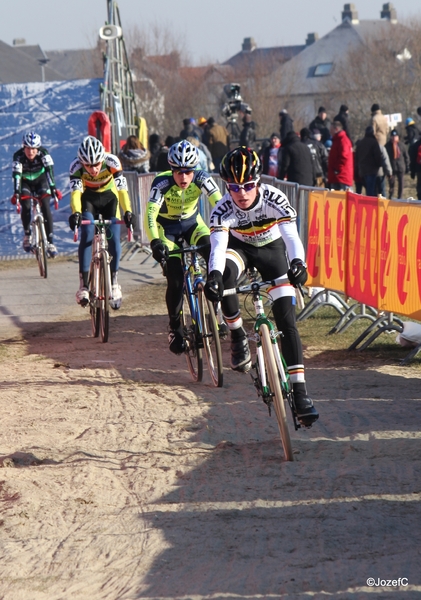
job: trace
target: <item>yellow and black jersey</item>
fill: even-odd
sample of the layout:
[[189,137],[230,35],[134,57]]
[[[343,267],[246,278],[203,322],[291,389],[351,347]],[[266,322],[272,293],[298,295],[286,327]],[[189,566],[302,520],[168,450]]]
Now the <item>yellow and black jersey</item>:
[[71,163],[69,171],[70,179],[70,190],[71,194],[70,201],[72,212],[82,212],[82,203],[81,196],[85,190],[90,190],[99,194],[109,190],[113,191],[118,198],[121,207],[123,212],[132,211],[130,199],[128,194],[127,181],[123,174],[121,163],[117,156],[107,153],[102,164],[101,169],[98,176],[92,177],[78,158]]

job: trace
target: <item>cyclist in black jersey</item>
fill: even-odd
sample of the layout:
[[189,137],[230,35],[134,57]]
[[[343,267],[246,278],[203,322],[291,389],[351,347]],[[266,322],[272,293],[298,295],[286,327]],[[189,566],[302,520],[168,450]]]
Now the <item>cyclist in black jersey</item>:
[[[223,314],[231,333],[231,368],[244,373],[251,368],[251,357],[246,333],[243,327],[237,294],[223,297],[223,289],[233,289],[242,273],[249,267],[255,267],[265,281],[276,280],[276,284],[269,290],[273,301],[272,311],[278,330],[282,332],[281,344],[293,387],[298,419],[309,426],[319,417],[311,399],[307,393],[301,341],[296,325],[295,312],[296,299],[294,286],[305,283],[307,276],[304,249],[296,227],[296,213],[285,194],[273,186],[260,183],[261,163],[255,151],[246,147],[238,147],[227,154],[221,161],[220,176],[226,183],[228,191],[213,209],[210,219],[211,254],[209,261],[209,273],[205,289],[206,296],[212,301],[221,301]],[[285,245],[290,259],[289,269],[285,251]]]
[[[188,141],[183,140],[171,146],[168,152],[168,160],[171,170],[159,174],[152,183],[145,216],[145,226],[154,258],[157,262],[166,261],[166,272],[167,282],[166,301],[169,318],[169,348],[175,355],[185,352],[181,319],[183,284],[184,278],[180,254],[168,256],[168,251],[181,247],[183,240],[189,244],[200,245],[209,244],[209,230],[198,211],[198,204],[201,194],[205,193],[213,207],[222,196],[213,179],[204,171],[195,169],[199,162],[198,149]],[[207,248],[200,252],[207,262],[209,255],[209,249]]]
[[31,252],[31,202],[30,197],[37,197],[41,202],[41,208],[45,222],[45,226],[48,243],[47,249],[48,255],[52,258],[56,257],[58,253],[53,241],[53,221],[50,208],[51,197],[60,200],[62,196],[61,192],[57,189],[54,181],[53,160],[51,156],[45,148],[41,146],[41,137],[31,130],[23,136],[23,147],[13,154],[12,174],[14,183],[14,193],[11,199],[12,204],[21,203],[21,218],[24,231],[23,249],[27,252]]

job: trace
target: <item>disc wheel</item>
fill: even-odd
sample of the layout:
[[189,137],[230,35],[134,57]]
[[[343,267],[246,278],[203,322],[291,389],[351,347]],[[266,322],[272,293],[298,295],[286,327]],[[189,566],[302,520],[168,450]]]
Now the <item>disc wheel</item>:
[[262,324],[260,328],[260,333],[262,341],[262,346],[267,373],[268,380],[273,397],[273,403],[280,433],[282,443],[286,460],[293,461],[293,453],[286,415],[285,405],[282,392],[279,375],[277,366],[273,351],[273,346],[270,335],[268,325]]
[[197,321],[192,316],[186,290],[183,295],[182,324],[183,322],[183,335],[186,347],[185,353],[186,357],[187,365],[193,380],[198,382],[203,380],[203,361],[200,336]]
[[207,362],[212,381],[215,387],[222,387],[223,383],[223,367],[221,346],[219,334],[219,329],[214,309],[213,303],[206,298],[204,291],[204,284],[200,283],[198,286],[198,306],[202,331],[203,343],[203,347]]
[[99,300],[100,322],[100,329],[101,339],[105,344],[108,340],[109,332],[109,302],[111,286],[110,277],[110,273],[107,254],[105,252],[101,255],[99,269],[99,288],[98,292]]

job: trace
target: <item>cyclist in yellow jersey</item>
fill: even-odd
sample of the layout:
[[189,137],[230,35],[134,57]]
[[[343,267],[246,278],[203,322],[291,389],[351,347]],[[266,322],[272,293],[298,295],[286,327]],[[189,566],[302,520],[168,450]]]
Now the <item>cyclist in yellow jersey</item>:
[[[93,136],[87,136],[83,140],[78,150],[78,158],[73,161],[70,166],[70,185],[71,195],[70,204],[72,212],[69,218],[69,225],[72,230],[80,226],[82,219],[91,221],[93,225],[82,225],[81,230],[81,238],[79,248],[79,263],[80,287],[76,294],[76,299],[78,304],[85,306],[89,303],[88,280],[93,238],[95,229],[93,222],[100,214],[104,219],[116,221],[120,219],[120,205],[124,215],[124,220],[127,227],[133,226],[135,217],[132,212],[131,204],[128,192],[126,179],[123,175],[120,160],[114,155],[106,152],[101,142]],[[116,310],[120,308],[122,299],[121,287],[118,283],[117,278],[119,263],[121,254],[120,233],[120,225],[114,223],[108,227],[108,244],[111,257],[112,295],[110,306]]]
[[[198,202],[202,193],[206,194],[212,206],[221,198],[221,194],[215,182],[205,171],[195,169],[199,162],[198,149],[188,141],[183,140],[171,146],[168,152],[168,160],[171,170],[160,174],[153,180],[145,216],[145,226],[154,258],[158,262],[166,259],[166,272],[167,282],[166,301],[169,317],[169,349],[176,354],[181,354],[184,350],[184,345],[181,319],[183,284],[183,272],[180,255],[173,255],[168,258],[168,251],[181,247],[183,240],[189,244],[200,245],[209,244],[209,229],[198,212]],[[209,248],[201,250],[201,254],[207,262],[209,255]]]

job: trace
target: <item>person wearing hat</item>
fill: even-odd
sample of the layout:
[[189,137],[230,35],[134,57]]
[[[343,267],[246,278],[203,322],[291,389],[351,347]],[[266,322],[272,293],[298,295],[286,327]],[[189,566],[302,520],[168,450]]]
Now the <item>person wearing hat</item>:
[[293,121],[289,115],[286,109],[282,109],[279,113],[280,121],[280,138],[281,144],[284,142],[286,137],[289,132],[294,130],[293,125]]
[[191,136],[195,136],[199,141],[202,141],[202,137],[203,133],[201,128],[196,125],[195,119],[191,118],[183,119],[183,123],[184,127],[180,132],[179,137],[181,139],[186,139]]
[[269,145],[265,147],[261,156],[262,160],[262,174],[268,175],[274,177],[279,178],[279,174],[282,154],[282,148],[280,139],[277,133],[275,131],[270,137],[270,141]]
[[388,120],[381,110],[379,104],[374,103],[371,108],[371,121],[370,125],[373,127],[374,135],[380,145],[383,146],[386,144],[389,128]]
[[405,128],[407,133],[403,141],[409,146],[420,138],[420,132],[412,117],[408,117],[405,122]]
[[403,191],[404,174],[409,172],[409,156],[405,145],[400,141],[398,132],[395,128],[391,132],[389,141],[386,144],[385,148],[388,154],[391,165],[392,173],[391,177],[389,179],[389,198],[393,198],[396,178],[398,182],[398,193],[396,198],[401,199]]
[[379,144],[374,135],[374,130],[372,126],[368,126],[365,131],[365,136],[356,144],[355,160],[357,164],[357,172],[358,176],[362,181],[365,188],[367,196],[376,196],[376,180],[379,170],[383,165],[383,159]]
[[331,139],[330,129],[331,123],[327,117],[327,113],[325,107],[320,106],[318,110],[318,114],[317,115],[310,124],[309,127],[310,130],[318,129],[321,134],[321,140],[324,145],[327,140]]
[[342,123],[343,129],[351,141],[352,143],[352,139],[350,135],[349,126],[349,111],[348,107],[344,104],[340,105],[339,113],[334,117],[334,121],[338,121]]

